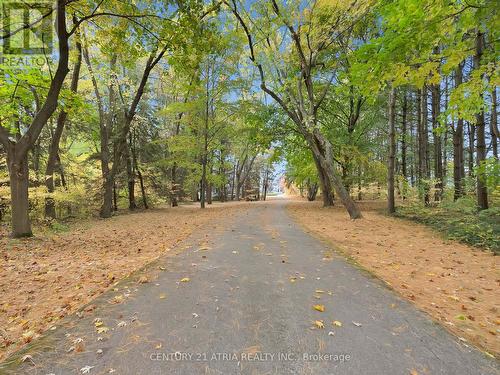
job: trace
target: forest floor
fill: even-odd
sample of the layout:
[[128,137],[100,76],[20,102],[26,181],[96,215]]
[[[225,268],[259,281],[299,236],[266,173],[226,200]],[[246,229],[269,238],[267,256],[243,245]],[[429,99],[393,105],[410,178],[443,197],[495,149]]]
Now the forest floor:
[[500,354],[500,308],[498,294],[500,279],[500,258],[488,251],[484,251],[453,241],[444,239],[443,235],[423,225],[406,220],[386,216],[380,212],[385,202],[375,201],[358,202],[364,217],[362,220],[351,221],[341,204],[331,208],[322,208],[320,202],[310,202],[296,200],[287,207],[293,217],[307,229],[329,243],[349,257],[356,263],[386,282],[392,288],[411,301],[420,309],[428,313],[464,341],[469,341],[495,355]]
[[[75,222],[68,231],[56,233],[45,230],[38,236],[28,239],[14,240],[7,237],[7,228],[0,228],[0,359],[31,341],[58,321],[113,287],[116,282],[168,252],[177,244],[199,228],[217,227],[218,218],[234,214],[245,206],[244,202],[217,203],[202,211],[196,204],[122,214],[106,220],[95,219]],[[119,299],[109,303],[121,303]],[[85,309],[93,309],[92,304]],[[149,280],[137,280],[142,283]]]

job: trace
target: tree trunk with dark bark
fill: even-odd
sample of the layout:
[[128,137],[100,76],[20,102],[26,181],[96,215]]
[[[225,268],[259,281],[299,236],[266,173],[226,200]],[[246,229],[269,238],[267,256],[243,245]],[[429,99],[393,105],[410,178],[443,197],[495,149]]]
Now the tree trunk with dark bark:
[[500,137],[500,133],[498,129],[497,118],[497,96],[496,87],[493,87],[491,98],[492,102],[491,112],[490,127],[491,140],[492,150],[493,155],[497,160],[499,159],[498,148],[498,140]]
[[328,178],[334,188],[342,203],[350,215],[351,219],[357,219],[362,217],[361,213],[353,200],[350,196],[337,172],[333,163],[333,155],[331,143],[313,126],[314,131],[307,138],[312,151],[316,156],[323,172]]
[[428,122],[427,117],[428,113],[427,104],[427,90],[425,86],[420,91],[418,103],[420,108],[419,115],[418,130],[419,150],[418,154],[419,156],[418,160],[420,183],[420,187],[423,191],[424,202],[427,206],[430,200],[429,195],[429,185],[430,174],[429,161]]
[[[454,200],[456,200],[462,196],[464,192],[463,189],[463,178],[465,177],[463,174],[464,152],[464,139],[463,134],[464,122],[462,118],[458,118],[456,126],[453,131],[453,162],[454,196]],[[455,72],[455,87],[459,87],[462,83],[463,77],[462,69],[464,64],[460,64],[457,68]]]
[[11,203],[12,229],[13,236],[17,238],[33,236],[29,216],[29,199],[28,195],[29,181],[29,170],[27,153],[24,157],[16,155],[15,148],[9,153],[7,153],[7,163],[9,172],[10,182]]
[[442,150],[442,140],[441,133],[439,129],[440,101],[440,90],[439,85],[433,85],[431,88],[432,113],[431,114],[432,118],[432,122],[434,150],[434,176],[436,180],[435,189],[436,189],[434,199],[435,201],[439,201],[442,199],[443,189],[443,173]]
[[135,196],[135,170],[132,159],[131,154],[131,150],[133,147],[131,133],[129,139],[129,147],[127,148],[125,153],[126,163],[127,178],[128,190],[129,210],[135,210],[137,207]]
[[391,89],[389,96],[389,107],[388,111],[389,125],[389,146],[388,169],[388,213],[395,213],[395,191],[394,193],[395,175],[396,139],[395,134],[395,122],[396,100],[396,96],[394,88]]
[[[476,164],[479,168],[486,159],[485,125],[484,109],[481,109],[479,113],[476,116],[477,148],[477,157]],[[484,177],[481,173],[477,173],[477,203],[480,210],[488,209],[488,195],[487,188]],[[475,69],[480,69],[482,56],[484,48],[484,33],[478,32],[476,36],[476,53],[474,57],[474,65]],[[483,101],[483,95],[481,92],[480,97]]]

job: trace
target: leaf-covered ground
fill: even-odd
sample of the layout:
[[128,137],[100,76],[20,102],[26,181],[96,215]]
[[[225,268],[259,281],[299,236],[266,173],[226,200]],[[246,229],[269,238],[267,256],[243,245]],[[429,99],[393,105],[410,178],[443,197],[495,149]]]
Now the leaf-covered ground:
[[214,204],[205,210],[201,210],[195,205],[153,210],[131,214],[120,215],[108,220],[93,220],[78,224],[68,232],[41,236],[23,240],[13,240],[6,237],[7,231],[0,232],[0,360],[10,353],[31,341],[62,318],[72,313],[111,287],[119,280],[166,253],[200,226],[216,226],[217,218],[226,217],[241,208],[245,203]]
[[330,242],[337,248],[353,258],[356,262],[383,280],[421,309],[428,313],[465,341],[471,342],[485,349],[490,353],[496,355],[500,354],[500,318],[499,280],[500,258],[489,252],[480,250],[454,241],[443,239],[442,235],[423,225],[395,218],[388,217],[378,213],[383,202],[360,202],[364,219],[354,221],[350,220],[343,207],[321,208],[320,202],[295,201],[288,207],[294,218],[310,231]]

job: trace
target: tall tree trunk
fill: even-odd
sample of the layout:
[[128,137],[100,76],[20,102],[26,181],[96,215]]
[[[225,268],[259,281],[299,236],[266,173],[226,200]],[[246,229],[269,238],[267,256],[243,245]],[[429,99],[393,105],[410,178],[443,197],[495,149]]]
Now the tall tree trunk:
[[406,91],[404,94],[402,108],[402,124],[401,133],[402,131],[401,138],[401,168],[402,174],[405,179],[407,178],[407,123],[408,101],[407,95]]
[[436,181],[435,188],[436,190],[434,200],[436,201],[440,201],[442,197],[443,189],[443,173],[442,150],[442,142],[439,127],[440,103],[440,89],[438,84],[436,84],[431,86],[432,115],[432,122],[434,149],[434,174]]
[[307,139],[310,145],[312,151],[316,156],[324,173],[328,178],[334,188],[342,203],[350,215],[351,219],[357,219],[362,217],[361,213],[355,203],[350,196],[337,172],[333,163],[333,155],[331,143],[318,131],[317,127],[311,127],[314,129],[312,134],[307,134]]
[[[464,141],[463,132],[464,122],[462,118],[458,118],[456,127],[453,132],[453,162],[454,170],[453,168],[454,188],[454,200],[456,200],[463,195],[463,179],[465,176],[463,175],[464,151]],[[463,76],[462,67],[463,69],[463,64],[459,64],[455,72],[455,87],[462,85]]]
[[235,189],[237,164],[236,163],[233,167],[233,172],[231,181],[230,198],[232,200],[236,199],[235,198],[234,191]]
[[[484,110],[483,108],[476,116],[477,147],[477,157],[476,164],[479,168],[486,159],[485,125]],[[481,210],[488,209],[488,199],[487,186],[481,173],[477,173],[477,204]],[[480,69],[482,55],[484,48],[484,33],[478,32],[476,36],[476,53],[474,57],[474,65],[475,69]],[[481,100],[484,100],[482,92],[480,95]]]
[[395,213],[395,195],[394,191],[395,177],[395,157],[396,151],[395,128],[395,119],[396,101],[396,97],[394,88],[391,88],[389,96],[389,107],[388,111],[389,125],[389,146],[388,169],[388,213]]
[[[178,167],[176,162],[174,161],[173,165],[171,169],[171,182],[170,195],[171,207],[177,207],[178,205],[178,196],[179,192],[177,180],[177,173]],[[177,136],[181,133],[180,132],[181,121],[184,113],[182,111],[178,116],[176,127],[175,135]],[[186,97],[183,103],[187,103],[187,95]]]
[[126,162],[127,179],[128,185],[128,192],[129,206],[129,210],[135,210],[137,207],[135,196],[135,172],[133,162],[131,155],[131,149],[134,147],[131,132],[129,135],[129,145],[126,151],[126,156],[125,154]]
[[[414,187],[416,183],[416,159],[417,161],[416,152],[417,148],[414,141],[417,137],[414,132],[415,126],[414,122],[411,118],[409,121],[409,137],[408,142],[409,140],[410,158],[410,169],[409,173],[411,186]],[[410,91],[410,104],[412,101],[412,96]],[[412,110],[409,111],[409,116],[411,116]]]
[[16,154],[15,146],[11,145],[14,149],[10,152],[7,153],[7,162],[10,180],[11,205],[12,227],[13,236],[17,238],[33,236],[29,217],[29,200],[28,196],[29,178],[29,173],[28,158],[27,154],[21,157]]
[[[442,151],[443,179],[443,188],[447,178],[448,168],[448,142],[450,129],[446,118],[445,123],[445,129],[443,143]],[[445,84],[444,107],[444,111],[447,112],[448,108],[449,89],[449,85],[448,76],[445,79]]]
[[265,202],[267,198],[267,194],[269,183],[269,166],[266,166],[265,174],[264,178],[263,193],[263,199]]
[[419,130],[419,167],[420,185],[424,195],[424,202],[427,206],[429,203],[429,190],[428,181],[430,178],[429,157],[428,142],[428,124],[427,117],[428,113],[427,106],[427,89],[425,86],[420,90],[419,101],[420,106],[419,117],[419,124],[418,122]]
[[313,157],[316,167],[318,174],[321,190],[323,201],[323,207],[327,207],[334,206],[334,198],[332,193],[333,191],[330,180],[324,170],[318,157],[313,153]]
[[206,93],[205,114],[203,134],[203,146],[201,159],[202,167],[202,171],[200,191],[200,202],[201,208],[205,208],[206,199],[207,183],[207,173],[208,151],[208,142],[209,120],[210,101],[209,94],[209,78],[210,70],[208,66],[206,89]]
[[[219,174],[223,179],[224,183],[223,184],[220,188],[219,198],[220,202],[226,202],[227,200],[227,188],[226,177],[225,160],[225,156],[223,150],[223,148],[221,148],[219,156],[220,167],[219,168]],[[223,147],[225,143],[226,142],[223,142]]]
[[113,181],[112,188],[112,208],[114,211],[118,211],[118,202],[117,204],[118,198],[117,185],[115,181]]
[[236,171],[236,181],[235,196],[235,200],[238,201],[240,200],[240,193],[242,185],[241,180],[241,172]]
[[[59,169],[62,176],[62,169],[59,154],[59,146],[66,120],[67,120],[67,111],[62,110],[57,118],[56,127],[51,140],[45,175],[45,184],[47,189],[48,195],[45,199],[45,217],[54,219],[56,216],[55,205],[55,201],[52,195],[55,189],[54,180],[54,173],[56,169]],[[78,84],[82,60],[82,46],[78,32],[76,35],[75,47],[77,52],[77,59],[74,66],[72,75],[70,88],[71,92],[76,93],[78,88]]]
[[498,160],[499,159],[498,148],[498,139],[500,138],[500,134],[498,129],[497,108],[497,96],[496,87],[493,87],[491,98],[492,102],[491,113],[490,126],[491,140],[493,156]]
[[[212,204],[212,199],[213,187],[212,183],[207,181],[206,184],[206,203],[210,205]],[[212,165],[210,168],[210,175],[213,174]]]
[[144,208],[147,209],[149,208],[147,201],[147,199],[144,182],[143,176],[139,167],[138,163],[136,150],[135,145],[135,140],[132,144],[131,150],[132,158],[133,168],[137,174],[137,176],[139,179],[140,186],[141,190],[141,194]]
[[468,149],[467,147],[468,154],[468,158],[467,162],[468,166],[468,173],[467,173],[469,177],[473,177],[474,175],[474,160],[475,142],[476,144],[475,135],[475,131],[474,127],[471,123],[467,122],[467,127]]

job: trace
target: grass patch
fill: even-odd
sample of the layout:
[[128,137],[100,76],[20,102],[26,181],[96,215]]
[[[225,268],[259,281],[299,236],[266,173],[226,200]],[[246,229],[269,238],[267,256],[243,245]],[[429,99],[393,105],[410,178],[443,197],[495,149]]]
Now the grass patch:
[[487,210],[479,211],[472,200],[465,198],[454,202],[446,203],[444,202],[435,207],[424,207],[423,205],[414,203],[406,206],[399,207],[395,216],[408,219],[431,226],[433,228],[445,234],[447,238],[455,240],[477,247],[493,251],[496,255],[500,255],[500,207],[493,207]]

